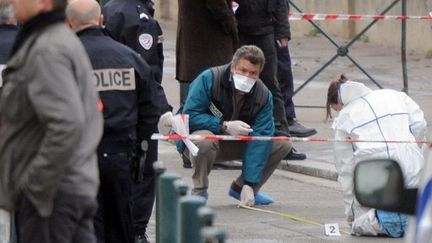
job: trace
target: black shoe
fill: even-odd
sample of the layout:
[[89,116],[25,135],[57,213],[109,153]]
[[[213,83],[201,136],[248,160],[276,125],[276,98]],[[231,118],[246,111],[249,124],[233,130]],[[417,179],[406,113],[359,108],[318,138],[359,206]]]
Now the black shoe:
[[148,237],[146,233],[138,235],[135,238],[135,239],[134,243],[150,243],[149,237]]
[[183,167],[184,168],[192,168],[192,165],[190,159],[188,158],[183,154],[182,153]]
[[274,136],[284,136],[289,137],[291,136],[289,132],[284,131],[277,128],[276,127],[274,134]]
[[292,148],[290,152],[288,153],[284,159],[287,160],[305,160],[306,158],[306,154],[297,152],[295,148]]
[[308,128],[302,125],[295,120],[293,119],[289,119],[288,122],[289,131],[292,137],[308,137],[313,135],[317,133],[317,131],[313,128]]

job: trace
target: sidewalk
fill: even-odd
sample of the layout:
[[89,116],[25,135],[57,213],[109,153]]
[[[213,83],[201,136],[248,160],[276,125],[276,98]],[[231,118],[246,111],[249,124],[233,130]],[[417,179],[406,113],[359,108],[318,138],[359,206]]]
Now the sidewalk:
[[[339,57],[298,93],[294,97],[294,103],[298,106],[313,106],[314,108],[296,107],[297,118],[303,125],[316,128],[318,132],[314,137],[325,137],[332,138],[331,121],[325,121],[325,108],[317,108],[316,106],[325,106],[328,83],[335,79],[342,73],[351,79],[362,82],[373,89],[378,88],[346,58]],[[375,79],[385,88],[390,88],[402,91],[403,86],[400,53],[398,49],[389,49],[363,42],[357,42],[350,48],[350,55]],[[293,32],[293,38],[290,42],[290,50],[293,63],[293,72],[295,80],[295,89],[298,87],[314,73],[336,53],[334,46],[322,36],[313,37],[297,36]],[[336,181],[337,176],[333,160],[332,143],[315,142],[307,143],[300,142],[293,145],[296,149],[307,154],[307,159],[302,161],[282,161],[279,167],[281,169]],[[409,80],[408,87],[409,95],[423,108],[428,124],[432,124],[432,109],[427,108],[432,106],[432,84],[431,80],[432,66],[432,59],[428,59],[408,51],[408,76]],[[169,101],[177,111],[179,105],[179,86],[175,78],[175,46],[176,22],[161,22],[165,38],[164,46],[165,60],[163,85]],[[166,146],[162,142],[161,147]]]

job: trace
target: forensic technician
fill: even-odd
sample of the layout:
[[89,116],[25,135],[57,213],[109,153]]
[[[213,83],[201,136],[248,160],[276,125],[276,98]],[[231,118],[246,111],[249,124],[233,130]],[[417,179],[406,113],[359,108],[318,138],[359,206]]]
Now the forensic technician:
[[[273,136],[275,131],[273,116],[273,100],[270,92],[258,77],[262,70],[265,60],[263,52],[256,46],[249,45],[240,47],[235,53],[231,63],[205,70],[192,83],[184,107],[183,113],[189,115],[189,127],[192,134],[199,134],[208,135],[217,134],[261,136]],[[240,205],[268,204],[274,202],[272,198],[259,191],[274,171],[279,163],[291,149],[291,143],[286,141],[251,141],[247,142],[235,141],[193,141],[199,149],[197,156],[191,155],[183,143],[177,143],[179,152],[183,153],[191,160],[194,172],[192,176],[193,182],[192,194],[198,195],[208,199],[209,176],[212,166],[216,161],[239,160],[243,162],[241,174],[232,184],[228,194],[240,201]]]
[[355,235],[385,235],[391,237],[402,237],[407,230],[407,215],[399,213],[364,207],[360,205],[353,195],[353,173],[355,165],[361,161],[375,159],[391,159],[397,161],[401,167],[404,175],[406,187],[412,188],[417,186],[424,161],[422,153],[415,140],[423,138],[426,127],[426,123],[423,112],[415,102],[404,93],[388,89],[372,90],[361,83],[349,80],[342,74],[339,79],[331,83],[328,89],[327,102],[327,117],[331,117],[331,108],[339,112],[333,123],[336,140],[354,139],[365,140],[394,141],[410,141],[414,143],[361,142],[348,143],[344,142],[335,142],[334,147],[336,167],[338,174],[338,180],[342,187],[345,212],[348,222],[351,226],[351,232]]
[[147,147],[141,147],[142,142],[146,145],[152,133],[157,132],[157,124],[160,114],[155,91],[156,84],[150,68],[140,56],[135,51],[105,35],[100,27],[103,21],[99,4],[93,0],[74,0],[69,3],[66,13],[69,25],[75,31],[82,42],[90,58],[93,68],[93,80],[103,103],[104,125],[104,133],[98,149],[100,177],[101,183],[98,197],[99,207],[95,220],[95,228],[98,242],[113,243],[134,243],[135,231],[133,227],[133,215],[132,192],[133,182],[138,183],[143,180],[143,172]]

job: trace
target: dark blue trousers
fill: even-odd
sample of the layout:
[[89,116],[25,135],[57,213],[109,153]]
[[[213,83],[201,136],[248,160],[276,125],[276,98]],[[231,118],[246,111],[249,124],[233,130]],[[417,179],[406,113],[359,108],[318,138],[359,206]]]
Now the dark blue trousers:
[[287,119],[292,119],[296,117],[294,104],[292,98],[294,94],[294,89],[293,78],[290,55],[288,47],[282,48],[277,46],[277,77],[282,95]]

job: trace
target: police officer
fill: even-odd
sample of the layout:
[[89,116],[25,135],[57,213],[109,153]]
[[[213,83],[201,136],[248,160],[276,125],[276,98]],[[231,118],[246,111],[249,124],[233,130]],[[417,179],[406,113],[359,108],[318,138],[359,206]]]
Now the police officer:
[[142,172],[144,162],[141,156],[144,152],[139,145],[143,141],[148,142],[152,133],[157,132],[157,124],[160,114],[160,109],[156,97],[156,84],[151,69],[139,55],[128,47],[115,41],[104,34],[100,27],[102,23],[101,10],[97,2],[93,0],[74,0],[69,5],[67,9],[68,22],[72,29],[76,31],[87,51],[94,69],[94,81],[100,95],[103,106],[103,112],[105,121],[103,137],[98,149],[101,184],[99,195],[99,208],[95,222],[96,231],[99,242],[114,243],[120,242],[129,243],[134,242],[133,209],[131,205],[133,180],[138,181],[143,173],[133,178],[131,174],[137,171]]
[[[103,13],[105,20],[105,27],[108,34],[114,39],[130,47],[141,55],[144,60],[150,65],[157,81],[160,83],[162,82],[163,65],[164,60],[163,51],[163,35],[162,30],[158,22],[153,18],[154,14],[153,1],[149,0],[110,0],[103,8]],[[163,90],[158,91],[163,92]]]
[[2,85],[2,80],[1,73],[4,68],[6,63],[8,59],[9,53],[15,39],[18,29],[15,18],[13,16],[13,11],[12,6],[9,2],[5,1],[0,1],[0,37],[1,35],[0,42],[0,88]]
[[[151,66],[157,81],[160,85],[162,79],[163,53],[162,38],[162,31],[158,23],[153,17],[154,12],[153,1],[149,0],[110,0],[102,9],[105,20],[106,31],[114,39],[130,47],[141,55],[144,60]],[[157,154],[158,144],[156,140],[150,142],[147,156],[145,173],[143,182],[134,186],[134,202],[135,208],[134,213],[134,217],[137,242],[145,242],[146,237],[145,233],[147,225],[151,216],[154,202],[155,194],[154,190],[155,186],[155,176],[152,169],[152,163],[157,160]],[[158,88],[158,92],[162,114],[173,110],[168,103],[161,85]]]

